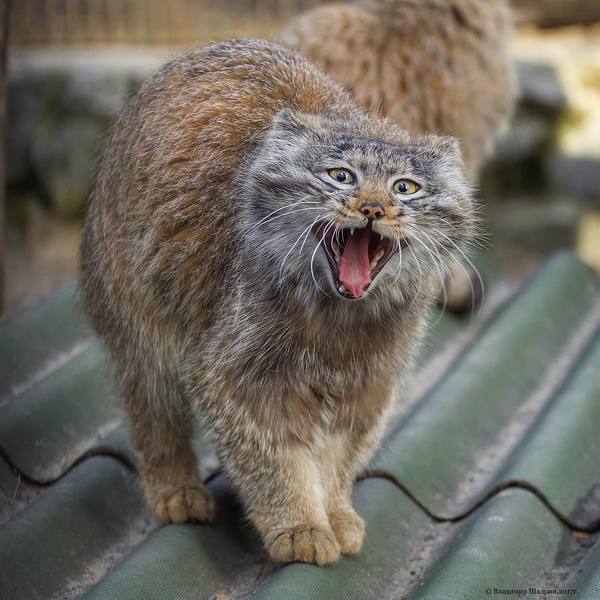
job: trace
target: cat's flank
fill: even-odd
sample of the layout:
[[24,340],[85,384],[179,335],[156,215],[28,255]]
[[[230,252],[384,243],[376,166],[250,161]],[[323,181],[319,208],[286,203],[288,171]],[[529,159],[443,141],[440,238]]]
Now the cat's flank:
[[215,507],[202,480],[190,441],[197,418],[212,430],[219,457],[273,560],[327,563],[361,550],[365,526],[350,504],[353,481],[377,445],[388,417],[402,397],[438,279],[474,234],[473,206],[456,142],[449,138],[412,138],[395,125],[358,110],[345,91],[298,54],[265,41],[237,40],[189,52],[148,80],[123,113],[106,148],[88,210],[82,244],[83,297],[88,311],[112,355],[138,456],[140,478],[150,507],[160,522],[211,521]]

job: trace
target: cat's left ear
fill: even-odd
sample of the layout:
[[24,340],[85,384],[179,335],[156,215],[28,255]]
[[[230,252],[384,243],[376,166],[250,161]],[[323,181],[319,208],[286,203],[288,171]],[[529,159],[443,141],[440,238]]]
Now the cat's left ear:
[[311,134],[304,121],[305,114],[286,108],[278,111],[273,117],[269,128],[264,132],[264,136],[261,142],[261,146],[263,150],[262,157],[257,164],[264,164],[260,161],[265,159],[268,163],[282,161],[285,156],[287,158],[287,162],[303,148],[310,139]]

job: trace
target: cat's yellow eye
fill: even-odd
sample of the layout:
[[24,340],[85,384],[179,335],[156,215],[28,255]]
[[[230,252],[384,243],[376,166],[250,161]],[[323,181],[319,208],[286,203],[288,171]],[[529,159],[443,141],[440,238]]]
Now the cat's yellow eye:
[[400,179],[394,183],[393,189],[396,193],[404,195],[410,195],[414,194],[421,189],[420,185],[413,181],[408,179]]
[[329,169],[328,173],[330,177],[340,183],[345,184],[349,184],[354,182],[354,176],[349,170],[340,168]]

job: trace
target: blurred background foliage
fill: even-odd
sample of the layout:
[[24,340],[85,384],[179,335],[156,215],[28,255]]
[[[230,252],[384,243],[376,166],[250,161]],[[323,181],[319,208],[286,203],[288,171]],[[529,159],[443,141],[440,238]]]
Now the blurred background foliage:
[[[76,277],[81,216],[106,133],[126,99],[150,73],[183,48],[238,36],[272,37],[294,15],[322,3],[317,0],[237,0],[226,2],[203,0],[23,0],[11,2],[7,91],[6,170],[8,188],[6,212],[6,308],[12,310],[52,291]],[[600,6],[599,0],[513,0],[516,26],[511,44],[517,66],[521,93],[514,118],[482,176],[479,194],[488,226],[489,254],[508,272],[518,277],[532,268],[547,255],[560,248],[574,248],[584,260],[600,269]]]

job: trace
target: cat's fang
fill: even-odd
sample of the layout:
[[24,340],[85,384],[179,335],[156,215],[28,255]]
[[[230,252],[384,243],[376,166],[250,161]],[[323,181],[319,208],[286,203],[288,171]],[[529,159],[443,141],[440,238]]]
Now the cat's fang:
[[381,259],[384,255],[385,254],[385,250],[380,248],[371,260],[369,267],[370,267],[371,271],[376,267]]

